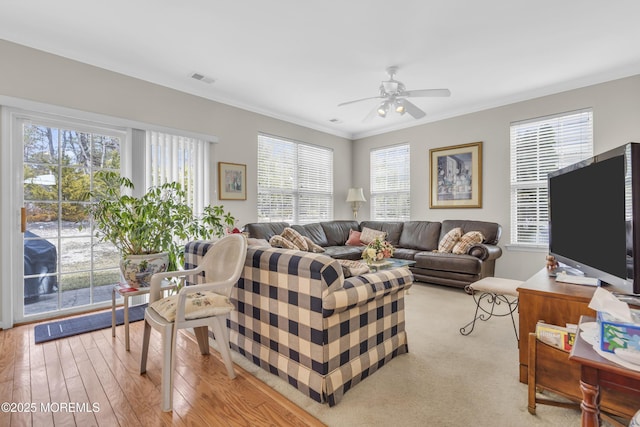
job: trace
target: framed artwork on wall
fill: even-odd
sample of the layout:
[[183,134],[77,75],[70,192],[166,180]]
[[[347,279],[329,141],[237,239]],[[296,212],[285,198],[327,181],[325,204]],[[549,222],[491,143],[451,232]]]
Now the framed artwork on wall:
[[218,192],[220,200],[246,200],[246,165],[232,163],[218,162]]
[[430,208],[482,208],[482,141],[466,144],[439,148],[430,150]]

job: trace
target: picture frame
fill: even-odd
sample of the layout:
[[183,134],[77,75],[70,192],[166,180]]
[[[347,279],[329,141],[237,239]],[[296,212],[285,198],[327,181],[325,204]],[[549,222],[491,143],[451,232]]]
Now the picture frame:
[[429,150],[430,162],[430,208],[482,208],[482,141],[467,144],[438,148]]
[[229,163],[225,162],[218,162],[218,194],[219,200],[246,200],[247,196],[246,189],[246,165],[244,164]]

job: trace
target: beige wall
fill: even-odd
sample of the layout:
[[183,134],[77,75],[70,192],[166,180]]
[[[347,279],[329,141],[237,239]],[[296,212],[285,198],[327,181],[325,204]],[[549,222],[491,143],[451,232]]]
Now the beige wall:
[[[498,260],[496,275],[516,279],[525,279],[543,267],[545,252],[515,250],[506,246],[510,241],[510,170],[509,127],[511,122],[589,107],[593,108],[594,120],[594,154],[599,153],[631,141],[640,142],[640,76],[627,78],[470,114],[354,141],[354,166],[353,185],[364,187],[367,195],[369,184],[369,151],[373,148],[400,143],[409,142],[411,149],[411,218],[417,220],[472,219],[499,222],[504,229],[500,245],[503,249],[503,256]],[[474,209],[429,209],[429,165],[428,158],[430,149],[473,142],[483,141],[483,207]],[[363,219],[367,219],[369,206],[365,206],[360,215]]]
[[[240,225],[257,220],[256,197],[257,133],[263,132],[334,149],[334,192],[337,201],[334,206],[334,218],[339,219],[351,218],[350,208],[344,201],[351,182],[351,141],[346,139],[187,94],[164,87],[8,42],[0,39],[0,97],[5,100],[17,99],[41,103],[197,133],[216,136],[220,142],[214,146],[215,161],[247,164],[247,201],[218,201],[217,196],[212,199],[212,203],[221,203],[238,218]],[[0,272],[8,272],[8,253],[0,254]],[[5,224],[0,229],[0,242],[9,238]],[[10,215],[11,221],[15,221],[18,206],[13,206]],[[0,302],[0,307],[7,307],[7,300]],[[0,185],[3,177],[8,176],[0,173]],[[7,318],[0,313],[0,321]],[[7,202],[6,194],[3,198],[3,204]],[[4,246],[5,253],[11,251]]]
[[[334,192],[336,199],[333,213],[336,219],[350,218],[351,212],[344,200],[350,185],[363,187],[369,195],[369,152],[371,148],[406,142],[411,144],[412,219],[436,220],[464,218],[499,222],[503,227],[502,245],[504,254],[497,264],[497,276],[524,279],[543,266],[544,253],[513,250],[505,248],[510,239],[509,209],[509,122],[588,107],[593,107],[595,152],[601,152],[629,141],[640,141],[640,75],[628,78],[401,130],[350,142],[345,139],[176,91],[129,77],[0,40],[0,96],[28,100],[204,134],[218,136],[219,142],[215,148],[215,160],[248,164],[248,201],[225,201],[223,205],[239,218],[241,224],[256,221],[256,134],[262,132],[334,148]],[[478,209],[428,209],[428,149],[472,142],[483,141],[483,207]],[[6,272],[8,254],[3,252],[0,256],[0,271]],[[368,219],[369,206],[365,204],[359,213],[360,219]],[[0,228],[0,241],[7,239]],[[8,307],[5,300],[0,307]]]
[[[224,201],[224,205],[238,217],[241,224],[257,221],[256,196],[257,133],[262,132],[332,148],[334,152],[334,191],[339,201],[346,199],[347,190],[350,186],[351,144],[349,140],[205,99],[43,52],[0,40],[0,57],[3,65],[0,69],[0,95],[18,98],[172,128],[204,134],[217,136],[219,140],[214,149],[216,161],[247,164],[248,186],[247,201]],[[350,214],[349,207],[344,203],[335,203],[334,214],[336,218],[347,218]]]

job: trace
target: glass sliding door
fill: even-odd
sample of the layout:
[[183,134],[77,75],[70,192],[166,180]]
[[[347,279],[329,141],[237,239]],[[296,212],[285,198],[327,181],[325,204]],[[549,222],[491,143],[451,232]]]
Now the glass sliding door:
[[22,290],[18,290],[23,296],[22,318],[33,316],[43,317],[44,312],[54,316],[64,312],[85,310],[93,305],[104,305],[111,297],[111,285],[118,282],[120,278],[118,267],[119,257],[117,250],[109,244],[97,242],[89,214],[89,192],[100,193],[110,184],[101,179],[101,171],[120,172],[120,151],[126,133],[115,130],[91,127],[86,125],[32,118],[19,120],[23,151],[23,196],[22,219],[24,257]]

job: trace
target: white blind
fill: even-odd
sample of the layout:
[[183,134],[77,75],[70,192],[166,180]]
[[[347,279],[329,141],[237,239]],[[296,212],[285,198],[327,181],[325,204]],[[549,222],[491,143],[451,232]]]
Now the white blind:
[[187,194],[187,199],[195,213],[200,214],[210,201],[210,143],[199,139],[153,131],[146,131],[146,151],[145,167],[146,174],[145,183],[146,187],[156,186],[168,182],[179,182]]
[[370,155],[370,182],[371,192],[370,196],[371,216],[372,220],[389,221],[406,221],[410,219],[410,148],[409,143],[395,146],[371,150]]
[[547,175],[551,172],[578,162],[593,156],[593,114],[591,108],[525,121],[512,123],[510,128],[511,154],[511,244],[548,245],[548,204]]
[[305,144],[259,133],[258,138],[258,222],[284,221],[295,224],[303,224],[321,221],[331,220],[333,216],[333,151],[329,149]]

